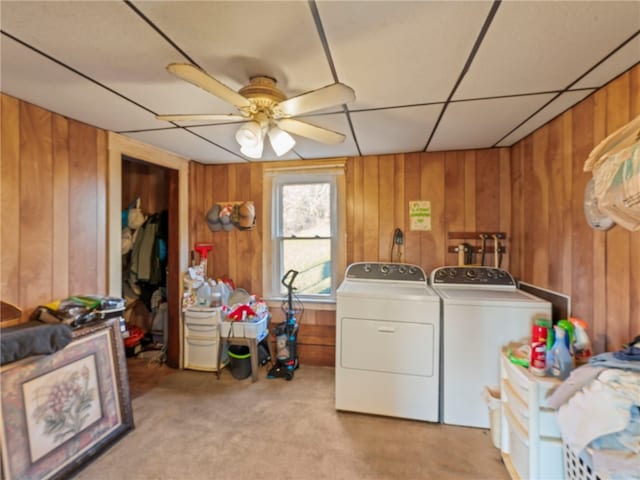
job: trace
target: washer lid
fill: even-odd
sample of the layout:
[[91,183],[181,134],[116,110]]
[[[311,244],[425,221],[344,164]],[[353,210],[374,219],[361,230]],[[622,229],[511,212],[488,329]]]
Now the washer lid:
[[337,291],[337,296],[344,296],[364,298],[381,298],[395,300],[433,301],[438,303],[439,297],[426,283],[392,282],[378,282],[349,280],[345,280]]
[[467,304],[483,303],[514,303],[518,305],[526,306],[532,304],[538,305],[548,303],[546,301],[520,290],[495,290],[471,288],[437,288],[436,290],[443,299],[445,303]]

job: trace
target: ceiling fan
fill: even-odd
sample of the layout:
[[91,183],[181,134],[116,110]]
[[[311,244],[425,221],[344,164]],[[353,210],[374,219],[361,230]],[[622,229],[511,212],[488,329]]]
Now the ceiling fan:
[[167,66],[167,70],[178,77],[199,87],[236,107],[238,114],[192,114],[156,115],[156,119],[168,121],[205,121],[209,122],[246,120],[238,130],[235,137],[241,148],[241,152],[248,157],[258,159],[262,156],[265,136],[268,136],[272,147],[277,156],[282,156],[293,148],[295,140],[290,134],[297,135],[330,145],[338,144],[344,141],[346,135],[293,118],[299,115],[333,106],[352,102],[355,98],[354,89],[341,83],[335,83],[289,98],[277,88],[275,79],[265,75],[250,77],[250,83],[236,92],[195,65],[184,63],[172,63]]

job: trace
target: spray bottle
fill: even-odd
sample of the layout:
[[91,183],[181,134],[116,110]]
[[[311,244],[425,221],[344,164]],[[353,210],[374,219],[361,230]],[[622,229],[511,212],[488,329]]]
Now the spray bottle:
[[567,379],[572,369],[572,358],[569,350],[565,342],[565,337],[567,333],[564,329],[556,325],[554,328],[555,336],[554,344],[549,352],[548,351],[547,362],[548,374],[561,380]]
[[574,355],[576,366],[579,366],[587,363],[592,354],[591,342],[587,333],[587,325],[585,321],[579,318],[571,317],[570,320],[574,327],[575,337],[573,346],[574,348]]

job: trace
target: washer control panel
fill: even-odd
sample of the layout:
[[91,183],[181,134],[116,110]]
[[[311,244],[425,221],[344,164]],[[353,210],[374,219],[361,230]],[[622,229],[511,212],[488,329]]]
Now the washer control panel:
[[362,262],[352,264],[348,267],[345,276],[349,279],[365,279],[376,280],[426,282],[426,275],[424,271],[421,267],[415,265],[398,263]]
[[476,285],[505,286],[516,286],[515,280],[511,274],[505,270],[491,267],[472,266],[452,266],[450,267],[440,267],[433,271],[431,275],[431,285],[465,285],[463,286]]

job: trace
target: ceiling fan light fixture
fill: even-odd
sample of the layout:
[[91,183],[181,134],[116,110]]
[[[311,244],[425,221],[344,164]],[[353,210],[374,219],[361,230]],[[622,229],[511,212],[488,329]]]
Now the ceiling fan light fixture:
[[240,150],[242,154],[248,157],[255,159],[260,159],[262,155],[264,143],[262,139],[257,145],[253,146],[242,145]]
[[274,126],[269,130],[268,134],[271,145],[274,151],[278,157],[282,156],[288,152],[295,146],[296,142],[292,136],[286,132],[275,126]]
[[345,141],[346,135],[293,118],[305,114],[352,102],[355,98],[355,93],[352,88],[338,82],[288,98],[277,86],[276,78],[266,75],[258,75],[250,77],[250,84],[243,87],[237,92],[195,65],[184,63],[175,63],[168,66],[167,70],[174,75],[210,93],[238,109],[238,114],[202,114],[156,115],[158,119],[171,122],[184,121],[223,121],[247,120],[235,133],[235,138],[241,148],[243,154],[252,158],[261,158],[265,139],[268,134],[273,151],[279,157],[290,151],[297,144],[292,134],[330,145],[336,145]]

